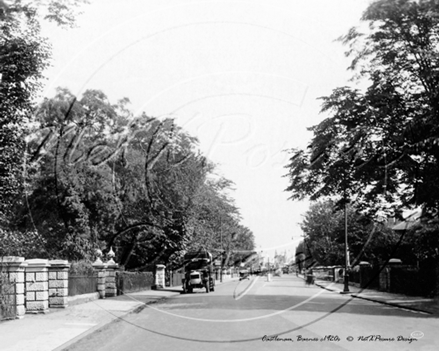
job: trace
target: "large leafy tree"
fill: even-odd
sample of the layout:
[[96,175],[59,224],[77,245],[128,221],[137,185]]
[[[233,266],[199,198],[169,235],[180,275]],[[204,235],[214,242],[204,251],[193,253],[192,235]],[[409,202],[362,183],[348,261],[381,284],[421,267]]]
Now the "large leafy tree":
[[23,231],[35,231],[40,234],[48,257],[62,257],[70,259],[92,258],[95,248],[107,250],[111,247],[116,251],[118,261],[128,268],[139,268],[156,263],[176,263],[186,249],[213,248],[216,242],[211,226],[220,215],[227,219],[224,224],[232,227],[233,219],[239,217],[238,211],[231,200],[222,193],[231,182],[223,179],[215,180],[211,177],[214,167],[196,148],[196,139],[190,136],[170,119],[160,120],[142,114],[135,118],[130,111],[128,99],[122,99],[116,104],[111,104],[103,92],[95,90],[87,90],[79,100],[66,89],[58,89],[56,96],[43,102],[37,111],[35,127],[28,143],[29,162],[27,170],[27,186],[24,201],[16,206],[16,228]]
[[[130,258],[139,265],[158,262],[169,263],[169,258],[173,255],[172,261],[178,258],[188,246],[191,240],[191,234],[187,229],[195,198],[199,190],[203,186],[208,170],[206,158],[194,150],[196,140],[187,134],[171,120],[158,121],[154,120],[148,132],[143,137],[139,133],[134,140],[134,144],[143,164],[140,184],[138,180],[138,187],[142,188],[140,201],[144,201],[143,207],[138,207],[143,213],[138,213],[138,218],[143,218],[147,223],[138,222],[141,226],[145,227],[142,232],[135,228],[136,222],[134,223],[129,250],[124,253],[124,260],[127,264]],[[129,155],[133,150],[128,150]]]
[[424,217],[438,217],[438,2],[429,0],[410,1],[406,0],[382,0],[372,3],[361,18],[370,25],[365,34],[354,28],[340,40],[349,47],[347,54],[354,59],[351,66],[355,73],[355,78],[366,82],[370,85],[364,90],[347,87],[336,88],[330,96],[323,98],[323,112],[329,116],[311,129],[315,135],[306,150],[293,149],[288,166],[290,183],[287,191],[291,192],[293,200],[309,195],[313,200],[323,196],[338,196],[342,198],[355,200],[358,208],[372,215],[380,211],[391,213],[397,209],[422,206]]
[[235,265],[235,266],[248,264],[252,264],[256,262],[257,256],[255,251],[255,247],[254,236],[251,230],[246,227],[241,225],[237,225],[236,233],[231,239],[231,244],[227,253],[224,264],[230,266]]
[[118,196],[114,196],[114,180],[110,161],[115,160],[121,153],[120,138],[114,138],[123,128],[115,120],[119,106],[112,106],[102,92],[91,90],[86,92],[79,101],[67,90],[60,88],[55,98],[45,100],[36,112],[36,119],[33,132],[29,138],[28,148],[29,160],[27,167],[27,184],[22,203],[17,205],[16,211],[19,215],[16,221],[17,228],[23,231],[36,229],[47,240],[46,257],[65,257],[71,259],[88,257],[107,231],[113,230],[121,202]]
[[[135,119],[127,109],[128,100],[124,99],[115,105],[110,103],[103,92],[90,89],[78,100],[67,89],[59,89],[54,99],[46,99],[39,108],[37,114],[38,125],[29,142],[30,163],[28,168],[29,184],[26,207],[22,207],[18,227],[36,226],[48,240],[49,256],[57,255],[73,259],[89,257],[97,246],[106,249],[113,245],[117,246],[122,242],[131,247],[126,254],[128,261],[134,248],[142,241],[163,235],[175,212],[170,203],[176,204],[177,198],[169,199],[170,184],[163,184],[156,188],[150,179],[160,174],[158,161],[165,157],[165,150],[169,160],[171,150],[189,149],[191,142],[171,121],[160,122],[143,114]],[[168,201],[167,205],[159,206],[160,201]]]
[[[50,55],[50,47],[47,40],[40,35],[40,22],[45,20],[54,22],[63,27],[68,27],[73,25],[77,14],[78,4],[86,1],[78,0],[56,1],[27,1],[13,0],[11,1],[0,1],[0,146],[0,234],[2,243],[8,242],[3,238],[9,238],[16,242],[26,241],[22,234],[11,231],[10,224],[13,206],[21,197],[23,190],[23,166],[26,162],[25,147],[25,138],[28,133],[29,122],[33,121],[34,102],[40,89],[44,70],[49,65]],[[25,253],[22,248],[13,249],[7,245],[0,245],[0,255],[19,252]],[[31,232],[28,237],[34,237]]]
[[[313,202],[309,209],[305,214],[302,222],[301,227],[305,235],[305,239],[302,245],[305,246],[304,250],[309,252],[309,259],[316,264],[332,266],[330,265],[343,264],[345,259],[345,218],[344,211],[338,208],[334,202],[330,200]],[[355,265],[361,261],[367,261],[373,264],[387,262],[394,252],[399,239],[399,235],[395,233],[384,223],[374,223],[367,217],[359,214],[352,206],[347,207],[347,224],[350,259],[350,264]],[[407,264],[413,257],[402,257]]]
[[233,200],[228,194],[232,189],[232,182],[222,177],[213,176],[214,166],[208,163],[208,167],[211,171],[207,173],[204,183],[198,189],[194,195],[191,208],[189,209],[187,227],[189,232],[192,233],[187,249],[192,251],[205,250],[211,251],[215,260],[222,260],[224,266],[239,262],[248,256],[252,254],[255,246],[253,233],[247,228],[240,224],[240,213]]
[[47,44],[39,35],[39,27],[35,12],[29,8],[20,6],[12,7],[3,6],[0,12],[0,136],[0,216],[1,223],[5,225],[10,214],[11,206],[20,192],[22,167],[24,159],[24,138],[26,131],[26,122],[32,117],[32,101],[39,87],[42,72],[48,63],[49,52]]

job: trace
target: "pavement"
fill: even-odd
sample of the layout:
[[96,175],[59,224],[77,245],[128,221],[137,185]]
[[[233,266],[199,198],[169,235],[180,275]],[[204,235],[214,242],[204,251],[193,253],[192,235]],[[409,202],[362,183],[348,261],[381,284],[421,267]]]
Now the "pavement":
[[316,280],[315,285],[327,290],[332,291],[336,293],[343,294],[356,298],[367,300],[374,302],[418,312],[434,317],[439,318],[439,297],[433,298],[415,296],[409,296],[401,294],[390,293],[371,289],[364,289],[352,285],[348,286],[349,292],[344,292],[344,284],[321,280]]
[[[118,318],[122,318],[128,314],[142,310],[145,305],[157,302],[180,295],[181,287],[176,287],[157,290],[147,290],[104,299],[93,299],[84,295],[83,303],[76,298],[75,304],[63,309],[52,309],[46,314],[27,314],[24,318],[0,322],[0,350],[5,351],[60,351],[66,349],[77,341],[102,328]],[[350,286],[349,296],[384,304],[407,309],[438,318],[438,298],[434,299],[394,294]],[[343,293],[343,284],[317,280],[315,285],[336,293]],[[230,279],[225,279],[223,283],[238,281],[238,277]]]

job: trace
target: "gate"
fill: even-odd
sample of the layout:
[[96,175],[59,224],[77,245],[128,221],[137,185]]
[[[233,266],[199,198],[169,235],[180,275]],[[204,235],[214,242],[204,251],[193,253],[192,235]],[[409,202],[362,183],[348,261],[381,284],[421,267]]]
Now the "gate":
[[177,272],[173,272],[171,273],[170,286],[173,287],[182,286],[182,279],[184,278],[184,274],[182,273]]

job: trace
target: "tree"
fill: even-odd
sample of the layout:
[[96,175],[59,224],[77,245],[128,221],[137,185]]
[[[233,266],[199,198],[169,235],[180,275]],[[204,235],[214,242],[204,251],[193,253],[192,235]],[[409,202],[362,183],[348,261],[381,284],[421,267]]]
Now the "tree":
[[[11,214],[12,207],[22,191],[23,181],[22,173],[24,164],[26,160],[24,151],[28,125],[33,119],[34,101],[40,88],[44,69],[48,66],[50,57],[50,48],[47,40],[40,35],[40,21],[44,19],[55,22],[62,26],[71,26],[74,22],[77,6],[82,0],[54,1],[45,2],[39,1],[34,1],[27,3],[18,0],[14,0],[7,3],[0,1],[0,68],[0,218],[0,226],[6,231]],[[45,13],[40,16],[41,11]]]
[[365,12],[362,19],[370,24],[368,34],[361,34],[354,28],[340,40],[350,48],[346,54],[354,58],[350,68],[356,72],[355,79],[367,80],[370,84],[365,91],[348,87],[336,88],[330,96],[323,98],[322,112],[331,114],[318,125],[310,128],[315,135],[306,150],[290,149],[291,157],[288,165],[290,184],[287,189],[295,200],[309,195],[312,200],[325,196],[337,196],[354,200],[359,209],[370,215],[383,211],[390,214],[403,208],[423,207],[424,216],[438,217],[438,5],[438,1],[380,0],[371,4]]
[[224,179],[210,180],[215,167],[195,149],[197,140],[186,133],[170,119],[158,120],[143,113],[135,118],[128,108],[129,100],[123,99],[112,105],[102,91],[88,89],[79,100],[66,89],[58,89],[54,98],[44,100],[36,113],[35,127],[28,139],[28,150],[29,158],[26,193],[22,202],[17,204],[15,226],[17,230],[28,231],[37,230],[45,242],[45,256],[51,258],[60,257],[70,259],[93,258],[95,249],[108,250],[112,247],[117,252],[116,260],[129,269],[138,269],[156,263],[176,263],[186,250],[206,246],[211,249],[216,242],[212,225],[221,213],[227,226],[237,225],[238,211],[231,200],[222,193],[231,183]]
[[0,18],[0,60],[2,64],[0,70],[1,77],[0,82],[0,174],[0,223],[5,226],[10,215],[11,205],[15,200],[21,189],[21,180],[22,166],[24,159],[24,138],[26,131],[25,122],[30,119],[32,112],[32,101],[39,87],[39,82],[42,76],[42,72],[48,63],[49,52],[47,44],[39,35],[39,28],[35,13],[31,9],[19,7],[3,7]]
[[[330,266],[344,263],[345,259],[345,220],[344,211],[338,208],[334,201],[330,200],[313,202],[309,209],[305,214],[302,222],[301,227],[305,235],[304,244],[313,261],[317,264]],[[347,211],[347,221],[348,237],[350,257],[350,264],[355,265],[362,261],[367,261],[372,264],[377,264],[386,262],[390,259],[393,252],[394,252],[400,236],[387,227],[385,223],[374,223],[367,217],[358,213],[353,207],[348,206]],[[408,257],[401,258],[408,262]]]
[[47,243],[44,237],[36,230],[32,231],[31,230],[25,231],[13,231],[0,229],[0,257],[10,256],[31,257],[44,257],[46,253],[46,247]]
[[[34,175],[29,180],[28,208],[22,208],[21,226],[35,225],[49,238],[50,256],[57,254],[70,259],[91,257],[96,247],[107,244],[105,250],[123,241],[129,248],[123,261],[128,261],[138,242],[159,234],[163,236],[167,226],[171,225],[174,208],[178,198],[168,199],[164,193],[174,186],[168,171],[169,184],[161,184],[157,190],[149,178],[159,178],[158,160],[165,157],[163,152],[168,151],[166,164],[171,164],[171,151],[180,152],[181,148],[190,151],[191,139],[186,137],[172,121],[160,122],[143,114],[135,119],[127,110],[128,99],[123,99],[116,105],[112,105],[101,91],[89,90],[78,100],[67,89],[59,89],[54,99],[45,100],[38,109],[37,118],[39,124],[29,140],[29,151],[30,157],[29,173]],[[159,201],[169,200],[168,204],[159,208]],[[192,180],[195,176],[187,178]]]

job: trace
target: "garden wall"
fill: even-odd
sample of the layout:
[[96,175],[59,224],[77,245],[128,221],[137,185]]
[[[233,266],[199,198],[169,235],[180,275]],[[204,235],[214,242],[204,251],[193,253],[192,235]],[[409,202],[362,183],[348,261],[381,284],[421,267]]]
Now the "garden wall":
[[[0,309],[2,311],[2,317],[13,318],[21,318],[28,313],[47,313],[50,308],[64,308],[68,306],[69,299],[68,294],[69,269],[70,265],[68,261],[60,260],[32,259],[26,260],[22,257],[2,257],[0,260],[0,271],[2,278],[2,282],[7,282],[9,286],[6,290],[6,284],[1,283],[0,296]],[[102,263],[93,264],[93,268],[96,272],[97,278],[97,284],[95,289],[101,298],[116,296],[116,274],[117,264],[106,264]],[[14,311],[14,316],[5,313],[11,310]]]

